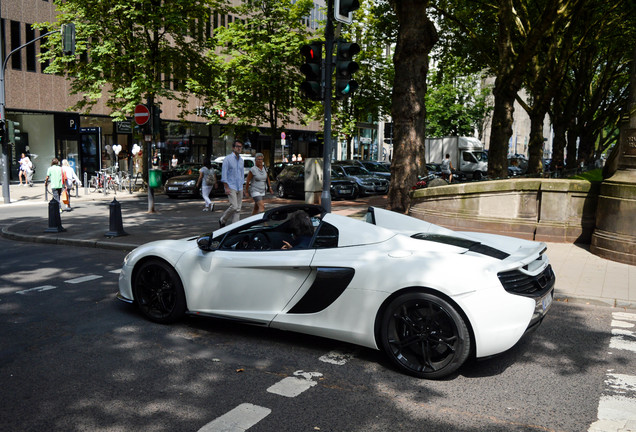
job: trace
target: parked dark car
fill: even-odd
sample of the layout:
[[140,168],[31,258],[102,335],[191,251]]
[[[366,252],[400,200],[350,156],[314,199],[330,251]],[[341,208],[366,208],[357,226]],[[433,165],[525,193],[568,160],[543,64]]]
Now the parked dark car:
[[390,166],[385,163],[380,162],[376,161],[358,160],[357,164],[363,167],[376,176],[384,178],[388,181],[390,181],[391,175]]
[[388,192],[389,185],[389,181],[383,178],[374,175],[361,166],[347,165],[343,165],[335,162],[332,166],[332,170],[340,174],[350,180],[354,180],[358,186],[359,194],[362,196],[366,195],[385,194]]
[[[203,164],[186,164],[190,167],[185,171],[187,174],[174,176],[168,179],[164,185],[164,191],[167,196],[171,198],[175,198],[179,196],[201,197],[201,185],[197,189],[196,184],[199,177],[199,171]],[[217,178],[217,183],[213,189],[212,188],[211,196],[215,196],[224,195],[224,189],[222,183],[220,182],[222,165],[216,162],[211,162],[212,167],[215,171]]]
[[276,162],[268,172],[271,180],[276,180],[285,167],[295,165],[302,166],[300,165],[304,166],[304,162]]
[[[278,176],[276,183],[276,187],[277,193],[280,198],[284,198],[290,196],[303,199],[305,198],[305,169],[304,164],[293,164],[285,167]],[[345,178],[340,174],[332,170],[331,173],[331,181],[330,190],[332,199],[354,199],[358,194],[358,189],[355,181],[349,180]]]
[[198,175],[200,169],[203,165],[199,163],[182,163],[173,168],[166,170],[162,171],[162,179],[164,183],[169,179],[173,177],[185,175],[192,175],[196,173]]

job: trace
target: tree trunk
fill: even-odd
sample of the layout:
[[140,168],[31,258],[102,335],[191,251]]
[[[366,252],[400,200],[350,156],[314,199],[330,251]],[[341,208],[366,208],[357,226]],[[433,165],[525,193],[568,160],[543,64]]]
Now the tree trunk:
[[543,131],[543,125],[547,109],[536,109],[531,115],[531,124],[529,144],[528,173],[535,174],[542,172],[543,144],[544,146]]
[[388,195],[388,208],[405,214],[410,209],[410,189],[417,181],[418,169],[426,163],[422,157],[424,153],[426,108],[425,110],[426,79],[428,70],[429,52],[438,40],[438,36],[433,24],[426,15],[426,9],[429,4],[429,0],[390,0],[391,5],[397,16],[399,26],[397,43],[394,56],[395,76],[392,97],[392,116],[394,124],[394,155],[391,167],[391,182]]
[[515,97],[519,88],[506,81],[501,77],[497,77],[493,91],[494,97],[494,106],[492,120],[490,141],[489,146],[488,173],[491,178],[506,178],[508,175],[508,166],[507,157],[509,140],[513,133],[512,129]]

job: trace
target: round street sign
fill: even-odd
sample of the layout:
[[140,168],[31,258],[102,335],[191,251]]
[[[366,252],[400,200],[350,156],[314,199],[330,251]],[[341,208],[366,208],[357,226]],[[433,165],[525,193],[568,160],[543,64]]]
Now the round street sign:
[[148,121],[150,117],[150,113],[149,108],[142,104],[137,104],[134,111],[134,116],[136,124],[140,126],[143,125],[148,122]]
[[281,132],[281,139],[284,140],[285,140],[286,136],[285,132]]

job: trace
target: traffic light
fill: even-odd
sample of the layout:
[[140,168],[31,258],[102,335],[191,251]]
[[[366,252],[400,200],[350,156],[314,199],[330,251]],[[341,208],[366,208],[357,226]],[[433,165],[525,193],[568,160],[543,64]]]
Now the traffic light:
[[64,55],[75,55],[75,23],[70,23],[68,24],[64,24],[61,26],[62,40],[62,51]]
[[341,99],[351,95],[358,87],[358,83],[352,79],[352,75],[359,69],[359,64],[352,60],[353,56],[360,52],[360,46],[356,43],[338,41],[337,48],[337,52],[335,69],[336,73],[336,84],[335,89],[336,95],[336,99]]
[[21,132],[18,128],[20,127],[20,123],[14,121],[8,120],[6,121],[7,127],[7,142],[18,144],[21,140],[21,135],[20,137]]
[[360,6],[359,0],[335,0],[334,7],[334,20],[347,24],[351,24],[353,20],[353,11],[357,10]]
[[319,101],[323,100],[322,89],[322,42],[314,42],[302,46],[300,50],[301,54],[305,57],[305,63],[301,66],[300,70],[305,76],[305,80],[300,86],[300,92],[302,96],[315,101]]

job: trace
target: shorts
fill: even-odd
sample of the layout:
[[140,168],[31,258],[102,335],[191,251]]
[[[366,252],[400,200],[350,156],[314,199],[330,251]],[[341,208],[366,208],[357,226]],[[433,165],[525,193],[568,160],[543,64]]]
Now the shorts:
[[263,200],[264,199],[264,195],[252,195],[252,197],[254,201],[255,202],[259,202]]

